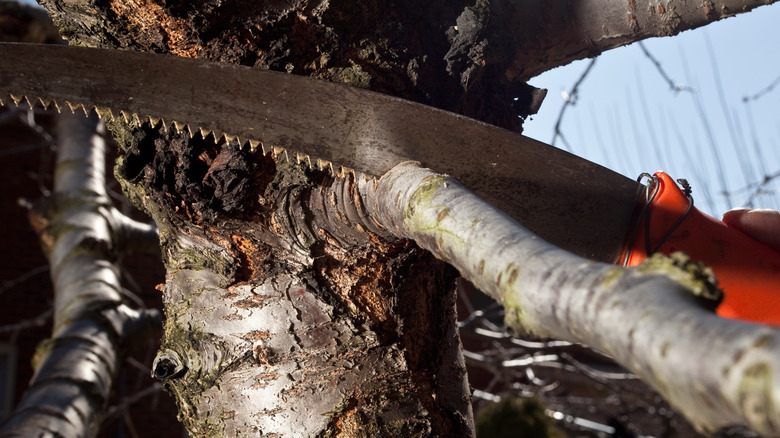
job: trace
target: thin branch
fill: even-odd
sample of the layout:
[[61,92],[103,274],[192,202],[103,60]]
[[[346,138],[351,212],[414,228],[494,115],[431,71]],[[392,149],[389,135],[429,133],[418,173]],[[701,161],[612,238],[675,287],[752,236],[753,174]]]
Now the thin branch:
[[127,250],[138,251],[145,254],[159,254],[160,250],[160,244],[156,226],[153,224],[140,222],[133,219],[122,213],[117,208],[111,208],[111,216],[112,226],[116,233],[116,243],[121,250]]
[[743,102],[748,102],[757,100],[768,94],[773,91],[776,86],[780,83],[780,75],[775,80],[771,82],[768,86],[756,93],[750,96],[743,97]]
[[3,282],[2,286],[0,286],[0,294],[4,293],[9,290],[19,285],[36,276],[48,271],[50,267],[47,265],[44,265],[34,268],[23,274],[13,279],[9,280]]
[[53,314],[53,309],[47,309],[46,311],[30,319],[24,320],[17,323],[0,326],[0,333],[9,333],[18,332],[26,329],[45,326],[49,322]]
[[554,127],[554,134],[550,144],[554,146],[558,137],[560,137],[568,151],[572,152],[570,145],[566,142],[560,129],[564,114],[568,106],[573,106],[576,102],[579,92],[579,88],[595,64],[597,59],[598,58],[593,58],[588,64],[588,65],[574,84],[569,92],[563,94],[564,104],[560,111]]
[[651,54],[642,41],[638,41],[638,45],[644,54],[651,62],[662,77],[667,83],[672,91],[676,94],[681,91],[696,92],[695,88],[686,85],[680,84],[676,84],[666,72],[663,68],[660,62]]
[[150,386],[124,398],[120,403],[108,409],[103,420],[103,424],[111,420],[115,417],[122,414],[131,406],[147,397],[163,392],[163,386],[159,383],[155,382]]
[[749,181],[753,179],[752,174],[752,169],[745,153],[747,149],[743,144],[742,137],[738,135],[736,126],[728,106],[720,74],[720,70],[714,48],[707,32],[705,32],[704,37],[715,85],[716,92],[722,113],[726,123],[731,140],[730,145],[734,152],[740,165],[739,167],[742,171],[743,181]]
[[756,198],[761,195],[772,193],[772,191],[766,190],[767,185],[780,178],[780,171],[768,175],[764,175],[763,179],[759,182],[748,184],[747,186],[737,189],[729,191],[729,195],[735,195],[740,193],[749,192],[748,196],[742,205],[748,206],[752,206]]

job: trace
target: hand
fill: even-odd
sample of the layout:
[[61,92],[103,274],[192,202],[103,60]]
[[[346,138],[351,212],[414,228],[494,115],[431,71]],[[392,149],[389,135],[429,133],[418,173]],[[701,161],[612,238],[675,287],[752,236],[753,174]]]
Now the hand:
[[727,211],[723,217],[723,221],[728,225],[738,229],[756,240],[777,251],[780,252],[780,212],[772,210],[762,209],[751,209],[742,208]]

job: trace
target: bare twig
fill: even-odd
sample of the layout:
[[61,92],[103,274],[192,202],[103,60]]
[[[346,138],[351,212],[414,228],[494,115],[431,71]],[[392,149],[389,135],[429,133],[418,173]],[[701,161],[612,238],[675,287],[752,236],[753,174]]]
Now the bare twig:
[[46,272],[50,269],[48,265],[44,265],[32,269],[29,271],[13,279],[9,280],[3,282],[2,286],[0,286],[0,294],[1,294],[19,285],[36,276]]
[[748,193],[746,200],[741,205],[752,207],[755,200],[758,196],[775,192],[766,188],[772,182],[780,178],[780,170],[771,174],[764,175],[763,179],[761,181],[749,184],[746,186],[735,190],[729,191],[730,196],[742,193]]
[[756,93],[750,96],[743,97],[743,102],[748,102],[757,100],[774,90],[774,89],[780,82],[780,75],[775,80],[771,82],[768,86]]
[[118,404],[107,409],[103,422],[104,423],[121,414],[134,404],[145,398],[163,391],[163,388],[161,384],[155,382],[151,385],[125,398]]
[[568,106],[575,105],[579,90],[579,87],[592,69],[596,62],[597,58],[593,58],[568,93],[564,92],[563,99],[564,97],[564,104],[561,109],[554,128],[554,134],[550,145],[555,145],[557,139],[560,137],[568,151],[572,152],[572,150],[568,143],[566,142],[560,129],[564,114]]
[[[721,192],[724,196],[727,208],[731,208],[733,204],[730,195],[726,192],[728,185],[728,180],[720,153],[720,148],[716,140],[715,135],[704,107],[699,93],[691,93],[690,95],[702,125],[709,147],[709,152],[713,158],[713,163],[718,175],[718,179],[721,187]],[[687,59],[681,51],[681,61],[687,80],[690,81],[690,73],[688,68]]]
[[0,326],[0,333],[12,333],[31,328],[44,326],[51,318],[53,314],[53,309],[50,308],[42,313],[30,319],[24,320],[14,324]]
[[681,91],[696,92],[696,89],[687,85],[681,84],[676,84],[666,72],[663,68],[659,60],[652,55],[649,51],[645,45],[643,41],[639,41],[638,45],[646,57],[652,62],[656,69],[662,77],[668,84],[670,88],[675,94]]
[[737,128],[728,106],[720,74],[720,70],[712,43],[707,33],[705,31],[704,36],[705,43],[710,61],[711,69],[716,88],[717,97],[726,123],[731,140],[730,145],[734,152],[741,169],[744,181],[754,180],[751,164],[746,159],[746,154],[744,153],[747,149],[742,143],[742,138],[737,132]]

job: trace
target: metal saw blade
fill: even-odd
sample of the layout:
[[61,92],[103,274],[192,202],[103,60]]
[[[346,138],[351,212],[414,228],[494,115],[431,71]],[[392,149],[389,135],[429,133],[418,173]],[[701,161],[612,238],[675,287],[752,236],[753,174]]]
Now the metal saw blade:
[[228,64],[138,52],[49,45],[0,43],[0,102],[7,96],[16,103],[29,97],[47,103],[95,108],[124,114],[161,119],[178,127],[261,143],[265,148],[278,147],[306,155],[327,167],[327,163],[379,176],[401,161],[414,160],[427,167],[449,175],[547,241],[585,257],[608,262],[617,261],[630,228],[643,185],[603,167],[553,147],[515,133],[456,114],[366,90],[303,77]]

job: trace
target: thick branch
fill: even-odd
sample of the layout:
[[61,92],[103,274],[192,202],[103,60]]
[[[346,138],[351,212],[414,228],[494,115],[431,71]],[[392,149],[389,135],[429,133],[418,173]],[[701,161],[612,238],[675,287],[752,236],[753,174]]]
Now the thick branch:
[[705,308],[691,292],[706,285],[675,265],[654,259],[640,267],[629,269],[588,261],[549,245],[460,186],[456,181],[410,163],[402,163],[380,179],[370,205],[385,226],[402,236],[408,237],[459,269],[464,276],[505,306],[507,324],[516,329],[583,343],[605,352],[653,386],[702,431],[712,431],[732,424],[746,424],[763,434],[773,436],[780,433],[780,357],[780,333],[777,329],[721,318]]
[[95,435],[121,359],[122,351],[132,337],[147,334],[156,318],[156,312],[143,313],[133,310],[122,304],[117,268],[112,262],[116,259],[104,185],[104,142],[96,120],[77,115],[63,114],[59,124],[59,148],[55,181],[55,194],[48,204],[44,216],[49,223],[42,231],[44,240],[52,242],[48,252],[55,294],[54,325],[52,338],[41,346],[35,376],[26,394],[0,432],[1,436],[45,436],[82,437]]
[[512,33],[517,45],[514,59],[507,71],[507,78],[527,80],[543,72],[576,60],[595,56],[608,50],[652,37],[672,36],[684,31],[704,26],[715,21],[749,11],[759,6],[770,4],[775,0],[671,1],[652,0],[648,2],[595,0],[533,2],[518,0],[505,0],[496,15],[507,23],[502,27]]

